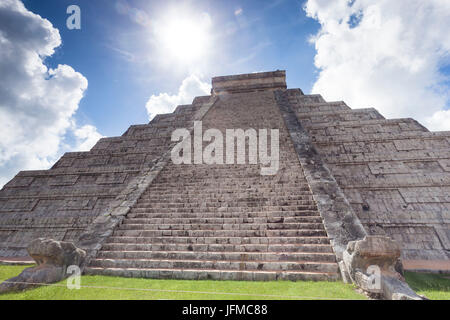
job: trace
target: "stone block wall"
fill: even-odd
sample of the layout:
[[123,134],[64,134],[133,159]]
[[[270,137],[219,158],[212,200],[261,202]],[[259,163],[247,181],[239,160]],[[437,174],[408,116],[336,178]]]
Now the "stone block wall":
[[[288,102],[318,153],[345,196],[343,200],[348,201],[367,232],[372,235],[387,235],[401,242],[403,260],[450,260],[450,132],[431,132],[413,119],[386,119],[373,108],[351,109],[343,101],[327,102],[319,95],[304,95],[300,89],[286,89],[285,71],[270,72],[213,78],[213,95],[230,104],[227,109],[218,104],[205,119],[205,128],[256,128],[275,127],[283,129],[280,144],[290,143],[279,114],[263,117],[254,105],[256,100],[262,104],[274,103],[274,91],[282,91]],[[162,156],[169,150],[171,133],[174,129],[191,127],[195,113],[212,97],[196,97],[191,105],[181,105],[171,114],[158,115],[148,124],[131,126],[121,137],[103,138],[88,152],[67,152],[50,170],[22,171],[0,190],[0,256],[24,256],[26,246],[35,238],[43,237],[75,242],[95,218],[110,211],[115,199],[140,176],[161,161]],[[255,108],[250,118],[239,117],[239,108]],[[280,146],[281,158],[290,160],[292,148]],[[286,166],[279,169],[288,177],[292,175]]]
[[100,139],[89,152],[72,152],[64,154],[50,170],[21,171],[0,190],[0,256],[26,256],[26,247],[33,240],[40,237],[66,241],[76,241],[89,224],[100,214],[108,211],[110,204],[131,181],[143,170],[153,166],[169,147],[171,135],[174,128],[191,126],[193,116],[203,102],[204,97],[197,97],[191,105],[179,106],[174,113],[156,116],[149,124],[132,126],[121,136]]
[[254,92],[271,91],[281,89],[286,89],[285,71],[281,70],[271,72],[267,72],[225,76],[216,77],[212,78],[212,94],[217,95],[229,93],[245,93]]
[[414,119],[386,119],[373,108],[351,109],[343,102],[327,102],[318,95],[302,95],[299,90],[288,90],[290,103],[295,110],[298,118],[310,135],[316,148],[331,171],[368,233],[375,235],[387,235],[403,244],[402,258],[406,260],[448,260],[450,256],[450,132],[430,132]]

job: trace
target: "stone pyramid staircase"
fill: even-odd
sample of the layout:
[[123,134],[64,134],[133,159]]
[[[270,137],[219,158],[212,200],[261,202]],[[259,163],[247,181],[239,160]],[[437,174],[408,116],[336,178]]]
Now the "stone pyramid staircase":
[[[148,124],[133,125],[120,137],[101,138],[89,152],[67,152],[50,170],[21,171],[0,190],[0,260],[26,258],[29,243],[39,237],[72,242],[87,251],[91,261],[87,273],[162,278],[207,279],[338,279],[336,258],[340,261],[348,241],[361,239],[366,234],[388,236],[401,243],[404,269],[415,270],[448,271],[450,267],[450,132],[431,132],[413,119],[386,119],[374,108],[350,109],[343,101],[327,102],[319,95],[306,95],[299,89],[287,89],[285,71],[278,71],[213,77],[211,96],[196,97],[191,104],[178,106],[173,113],[158,115]],[[178,128],[190,128],[197,120],[202,120],[204,131],[209,128],[219,129],[225,135],[226,129],[280,129],[280,168],[275,176],[261,176],[259,165],[173,165],[168,155],[176,143],[171,142],[171,133]]]
[[210,127],[225,131],[226,128],[278,128],[280,132],[280,169],[275,176],[261,176],[259,165],[176,165],[170,162],[141,197],[86,270],[87,274],[101,274],[137,277],[187,279],[254,280],[334,280],[339,278],[336,259],[312,195],[271,91],[257,93],[235,94],[223,97],[203,119],[204,130]]

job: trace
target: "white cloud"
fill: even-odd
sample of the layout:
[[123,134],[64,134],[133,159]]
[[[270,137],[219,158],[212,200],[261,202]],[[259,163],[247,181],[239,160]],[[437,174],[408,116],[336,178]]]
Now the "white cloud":
[[308,0],[304,8],[308,15],[321,23],[321,31],[311,39],[316,48],[315,64],[320,70],[319,76],[313,87],[313,92],[320,93],[328,100],[344,100],[352,107],[374,107],[387,117],[413,117],[435,130],[450,130],[450,122],[441,120],[445,114],[448,120],[448,112],[443,111],[449,102],[449,88],[444,75],[440,72],[440,68],[450,63],[450,0],[380,0],[375,2],[370,0]]
[[61,45],[61,38],[58,30],[47,20],[27,10],[20,0],[1,0],[0,5],[0,157],[0,187],[15,175],[18,171],[28,169],[46,169],[61,155],[64,146],[62,142],[67,131],[75,130],[78,146],[85,146],[93,140],[97,133],[94,127],[89,128],[91,135],[82,135],[88,129],[84,128],[77,129],[73,116],[76,111],[88,85],[87,79],[68,65],[59,65],[54,69],[49,69],[44,63],[44,59],[52,55],[57,47]]
[[184,79],[179,89],[177,94],[173,95],[166,93],[161,93],[158,95],[152,95],[146,104],[146,108],[150,119],[151,119],[158,114],[167,113],[173,112],[178,105],[189,104],[192,102],[193,98],[197,96],[209,95],[210,93],[211,87],[209,83],[203,81],[195,75],[192,75]]
[[435,130],[440,131],[446,131],[450,130],[450,110],[442,110],[434,113],[432,117],[426,118],[424,121],[424,125]]
[[97,132],[97,128],[91,125],[85,125],[83,126],[75,129],[74,132],[77,142],[76,146],[74,149],[78,151],[89,151],[96,143],[99,139],[104,137],[99,133]]

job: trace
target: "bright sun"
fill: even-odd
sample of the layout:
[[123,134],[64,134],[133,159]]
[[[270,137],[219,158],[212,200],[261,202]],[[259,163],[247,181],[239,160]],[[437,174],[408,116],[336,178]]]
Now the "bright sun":
[[171,17],[166,19],[160,23],[157,32],[159,40],[160,48],[165,56],[173,58],[181,62],[191,62],[202,59],[207,52],[210,44],[209,34],[210,20],[208,15],[204,14],[199,19],[189,18]]

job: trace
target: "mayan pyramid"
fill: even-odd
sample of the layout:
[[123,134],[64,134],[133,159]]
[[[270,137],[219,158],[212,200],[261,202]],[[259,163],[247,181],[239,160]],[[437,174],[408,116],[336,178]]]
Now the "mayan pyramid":
[[[179,105],[173,113],[157,115],[149,124],[131,126],[121,137],[102,138],[89,152],[67,152],[50,170],[20,171],[0,192],[0,258],[26,257],[26,247],[34,239],[40,237],[70,241],[87,250],[91,259],[86,273],[159,278],[271,280],[280,279],[339,279],[338,262],[348,241],[362,238],[365,234],[389,236],[401,243],[403,262],[421,268],[449,264],[450,254],[450,132],[431,132],[413,119],[386,119],[373,108],[351,109],[343,102],[327,102],[319,95],[306,95],[299,89],[287,89],[284,70],[212,78],[211,96],[195,97],[191,105]],[[275,175],[260,175],[261,164],[174,164],[169,156],[177,142],[171,141],[171,133],[179,127],[193,131],[194,121],[202,121],[203,130],[214,128],[224,133],[227,128],[279,129],[279,169]]]

